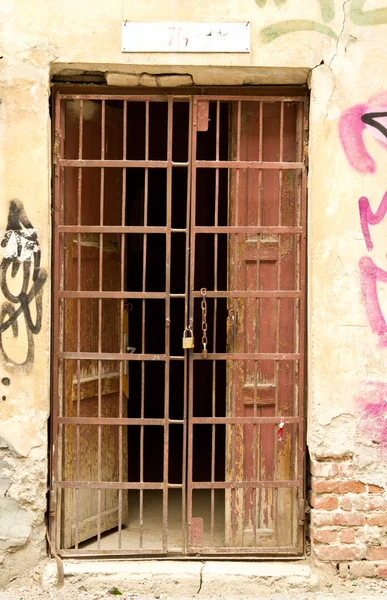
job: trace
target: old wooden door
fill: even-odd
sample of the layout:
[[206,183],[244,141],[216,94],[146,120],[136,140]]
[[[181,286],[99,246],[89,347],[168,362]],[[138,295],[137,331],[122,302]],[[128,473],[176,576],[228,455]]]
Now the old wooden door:
[[[206,459],[211,466],[207,481],[196,481],[194,470],[189,471],[188,523],[191,552],[224,552],[254,552],[260,554],[280,554],[301,551],[303,546],[304,493],[303,432],[305,248],[305,167],[303,163],[304,103],[282,98],[233,98],[228,107],[228,156],[225,151],[221,98],[197,97],[194,104],[192,228],[191,247],[195,253],[191,264],[192,314],[197,322],[195,334],[200,340],[200,313],[195,305],[205,294],[211,318],[205,329],[205,340],[208,345],[208,377],[212,379],[212,408],[209,416],[199,412],[204,374],[199,382],[194,378],[202,355],[193,354],[190,374],[192,378],[190,400],[191,435],[201,429],[203,444],[208,426],[212,427],[211,456]],[[199,490],[212,490],[208,519],[196,509],[194,499]],[[222,433],[222,424],[225,428],[225,475],[216,472],[217,439]],[[218,383],[222,360],[226,363],[225,410],[223,414],[217,398],[221,389]],[[198,274],[204,237],[207,241],[207,256],[214,262],[206,267],[211,276]],[[227,237],[227,282],[220,283],[221,246]],[[220,513],[219,492],[224,489],[224,537],[219,537],[216,513]],[[203,157],[203,139],[206,135],[215,137],[213,156]],[[191,459],[195,464],[195,442],[189,446],[189,470]],[[221,190],[227,181],[228,193],[222,197]],[[212,217],[203,217],[207,210],[213,211]],[[225,348],[222,341],[224,329],[226,333]]]
[[[87,226],[118,224],[121,218],[122,169],[77,169],[66,170],[64,202],[64,223],[81,225],[83,233],[65,235],[64,248],[65,260],[63,278],[65,291],[91,292],[90,297],[65,298],[63,308],[65,313],[64,348],[66,352],[119,352],[120,314],[116,300],[93,298],[92,292],[118,290],[121,282],[120,259],[121,255],[120,238],[112,234],[87,233]],[[116,481],[120,471],[127,474],[127,433],[113,426],[94,427],[90,424],[66,425],[63,440],[63,479],[70,481]],[[120,381],[119,363],[91,359],[83,361],[66,361],[64,369],[64,408],[66,416],[91,419],[118,417],[120,404],[125,417],[125,399]],[[104,103],[76,101],[65,104],[65,135],[62,141],[64,155],[70,159],[80,157],[90,159],[100,156],[115,158],[122,147],[122,110]],[[127,494],[123,494],[119,503],[119,490],[70,489],[63,492],[62,529],[64,547],[68,548],[118,526],[118,511],[122,511],[121,523],[125,524],[127,517]],[[123,452],[122,464],[117,460],[120,446]]]
[[[258,297],[232,299],[228,306],[232,324],[227,346],[230,352],[267,354],[268,360],[247,360],[228,365],[227,415],[245,418],[282,418],[282,423],[274,425],[269,422],[240,425],[228,429],[227,444],[227,480],[279,482],[271,487],[256,487],[241,489],[227,496],[226,522],[228,542],[232,545],[279,547],[292,546],[297,537],[298,523],[294,516],[299,500],[291,488],[283,487],[281,483],[296,478],[300,464],[295,461],[295,447],[300,441],[299,432],[290,421],[297,413],[295,386],[298,381],[298,364],[295,360],[301,341],[297,335],[301,326],[299,308],[301,239],[292,229],[301,223],[301,173],[277,169],[266,170],[240,169],[232,173],[229,213],[229,225],[262,226],[261,230],[229,239],[229,290],[258,291]],[[233,160],[274,162],[294,161],[300,153],[300,133],[297,129],[297,105],[289,103],[264,103],[244,102],[232,106],[231,155]]]

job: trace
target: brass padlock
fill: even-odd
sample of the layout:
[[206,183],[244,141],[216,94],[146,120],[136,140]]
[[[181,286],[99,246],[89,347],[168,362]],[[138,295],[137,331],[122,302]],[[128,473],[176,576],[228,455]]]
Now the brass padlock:
[[194,347],[194,340],[193,333],[192,329],[189,327],[184,330],[182,344],[183,349],[193,349]]

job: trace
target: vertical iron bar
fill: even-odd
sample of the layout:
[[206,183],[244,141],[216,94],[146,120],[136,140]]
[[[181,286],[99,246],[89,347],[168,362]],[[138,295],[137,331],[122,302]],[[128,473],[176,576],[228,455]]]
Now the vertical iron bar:
[[[298,525],[301,515],[300,496],[303,496],[303,490],[299,489],[297,493],[299,497],[295,497],[295,490],[292,497],[293,511],[292,544],[296,547],[300,545],[299,538],[300,529]],[[302,103],[298,103],[297,107],[296,126],[296,160],[303,161],[303,134]],[[299,415],[298,403],[299,371],[299,361],[292,361],[292,415]],[[301,440],[299,428],[292,427],[292,436],[293,450],[296,454],[294,462],[293,479],[297,480],[300,476],[299,463],[300,457],[303,453],[300,447]],[[293,352],[299,352],[300,332],[299,328],[301,315],[299,312],[300,304],[299,299],[294,299],[293,306],[293,333],[294,345]],[[295,196],[294,207],[295,214],[293,220],[293,226],[299,226],[301,218],[300,209],[301,211],[302,181],[303,177],[302,172],[300,184],[298,179],[300,174],[296,172],[297,178],[294,193]],[[301,267],[300,236],[294,236],[295,255],[296,265],[293,286],[295,290],[300,290],[300,271]],[[303,478],[303,467],[301,471]]]
[[[260,527],[260,504],[261,490],[255,487],[252,491],[253,498],[252,507],[253,542],[255,547],[257,544],[257,526]],[[261,453],[261,429],[258,425],[258,437],[257,434],[257,424],[253,423],[253,480],[257,482],[258,476],[258,463]],[[263,145],[263,108],[262,101],[258,101],[257,107],[258,111],[258,161],[262,161]],[[260,352],[260,300],[258,297],[255,303],[255,327],[254,329],[255,337],[254,352]],[[258,170],[258,177],[257,204],[257,226],[260,227],[262,220],[262,171]],[[254,361],[254,385],[253,414],[254,418],[257,417],[257,388],[260,377],[259,361]],[[256,233],[256,237],[257,243],[256,280],[255,289],[261,290],[260,273],[260,252],[261,240],[260,233]]]
[[[301,254],[300,283],[301,292],[300,305],[299,327],[300,333],[300,353],[301,357],[300,361],[299,374],[298,414],[300,417],[300,424],[298,430],[298,477],[300,485],[299,490],[299,523],[303,523],[305,506],[303,504],[305,482],[304,481],[305,448],[304,413],[304,405],[305,383],[304,379],[305,371],[305,349],[306,295],[307,257],[307,239],[306,235],[307,221],[307,178],[306,167],[302,172],[301,220],[303,231],[301,235]],[[303,541],[303,526],[299,526],[299,540],[298,547],[302,551]],[[303,118],[305,130],[307,125],[307,117],[304,102],[303,107],[304,113],[300,112],[300,120]]]
[[[148,196],[149,170],[146,166],[144,173],[144,227],[146,227],[148,222]],[[149,101],[145,101],[145,160],[149,161]],[[146,291],[147,242],[147,233],[143,234],[143,254],[142,277],[142,292]],[[140,482],[143,483],[144,479],[144,425],[140,425]],[[145,414],[145,361],[141,361],[141,419],[143,419]],[[142,488],[140,494],[139,518],[140,526],[140,549],[143,549],[143,536],[144,516],[143,512],[144,506],[144,493]],[[142,332],[141,343],[142,353],[145,353],[145,338],[146,316],[146,302],[144,298],[142,301]]]
[[[263,206],[264,198],[262,193],[263,187],[263,174],[261,168],[258,173],[258,197],[257,226],[263,226]],[[259,136],[258,159],[261,163],[263,159],[263,130],[264,126],[263,109],[263,102],[259,100]],[[258,456],[256,476],[260,482],[262,476],[262,432],[261,425],[258,425],[258,436],[259,452]],[[257,298],[256,345],[256,352],[260,352],[261,333],[260,329],[261,305],[262,307],[261,299]],[[258,517],[258,529],[261,525],[262,496],[264,491],[261,489],[255,489],[255,501],[254,510]],[[258,234],[257,241],[257,284],[256,289],[261,291],[261,276],[260,271],[261,263],[260,258],[261,238],[261,234]],[[259,382],[261,379],[261,365],[259,362],[258,376]],[[259,410],[259,416],[262,416],[262,407]]]
[[[232,520],[232,543],[235,547],[235,540],[237,524],[236,505],[236,448],[236,434],[235,429],[236,425],[232,423],[231,428],[232,476],[232,481],[234,484],[232,491],[231,502],[232,506],[231,510]],[[237,409],[236,402],[236,389],[237,361],[233,359],[232,364],[233,371],[232,388],[232,395],[231,404],[232,416],[235,417]],[[241,100],[237,101],[237,133],[236,156],[236,160],[240,162],[241,122]],[[234,289],[238,292],[238,257],[239,235],[235,232],[234,243]],[[239,226],[239,202],[240,180],[240,171],[238,167],[236,171],[235,206],[235,225]],[[234,297],[233,306],[235,322],[237,322],[238,316],[236,299]],[[242,505],[242,525],[241,530],[244,531],[244,522],[245,518],[244,509]],[[236,353],[235,340],[234,336],[234,345],[233,352]],[[239,429],[244,431],[243,426]],[[242,493],[244,498],[244,491]]]
[[[105,100],[102,100],[101,111],[101,160],[105,160],[105,154],[106,110]],[[102,292],[103,284],[103,233],[99,234],[99,262],[98,289]],[[103,166],[100,172],[100,226],[103,226],[104,218],[104,190],[105,174]],[[98,361],[98,417],[102,418],[102,364],[100,358]],[[98,424],[98,482],[102,482],[102,426]],[[97,494],[98,509],[97,518],[97,546],[100,550],[101,534],[101,489],[98,487]],[[102,299],[98,298],[98,353],[102,353]]]
[[[61,267],[60,263],[61,255],[60,249],[62,246],[58,229],[60,222],[60,213],[64,206],[61,185],[63,178],[63,169],[57,165],[57,157],[54,153],[54,212],[53,216],[54,224],[54,268],[53,289],[54,293],[53,310],[53,328],[52,389],[52,400],[53,404],[51,429],[52,441],[51,486],[53,487],[59,478],[59,450],[58,445],[59,441],[58,420],[59,414],[63,415],[63,393],[61,389],[62,402],[59,401],[59,375],[60,369],[58,355],[60,348],[60,338],[63,333],[60,315],[58,292],[60,288]],[[61,104],[59,95],[55,95],[54,132],[54,150],[62,157],[62,149],[63,137],[61,127]],[[50,520],[49,524],[50,538],[54,548],[58,551],[57,538],[57,530],[59,502],[58,491],[54,490],[57,508],[55,512],[50,508]]]
[[[77,225],[81,225],[82,205],[82,169],[78,167],[77,207]],[[78,152],[78,158],[82,160],[83,150],[83,100],[80,100],[79,125]],[[78,232],[77,239],[78,254],[77,271],[77,290],[81,291],[81,262],[82,258],[81,245],[81,234]],[[76,477],[79,482],[80,479],[80,467],[79,463],[80,457],[80,427],[78,423],[76,426]],[[80,352],[81,326],[81,300],[77,298],[77,352]],[[75,537],[75,548],[78,549],[79,535],[79,488],[76,488],[76,514]],[[81,368],[80,360],[78,358],[77,363],[77,416],[80,417],[80,390]]]
[[171,264],[171,239],[172,217],[172,151],[173,129],[173,96],[168,97],[168,126],[167,159],[168,163],[167,170],[167,200],[166,223],[166,288],[165,311],[165,353],[166,357],[165,368],[164,418],[164,466],[163,511],[163,549],[166,553],[168,549],[168,487],[169,433],[169,400],[170,378],[170,286]]
[[[219,168],[215,168],[215,205],[214,224],[218,227],[219,219]],[[211,482],[215,482],[215,457],[216,435],[216,425],[212,423],[211,458]],[[216,417],[216,374],[217,360],[212,361],[212,417]],[[220,101],[216,101],[216,160],[219,161],[220,147]],[[214,234],[214,291],[218,290],[218,234]],[[214,530],[215,508],[215,491],[213,487],[211,490],[211,514],[210,543],[213,548],[214,545]],[[216,353],[217,310],[218,306],[218,300],[215,296],[214,301],[213,328],[213,353]]]
[[[275,406],[275,415],[283,417],[278,414],[279,406],[280,363],[277,359],[274,363]],[[277,486],[273,491],[273,498],[274,508],[273,513],[276,547],[278,547],[278,524],[279,506],[278,507],[279,494]],[[277,258],[277,290],[281,291],[282,234],[278,233]],[[284,124],[284,102],[280,101],[280,121],[279,144],[279,161],[283,162],[283,146]],[[281,305],[281,299],[277,296],[276,309],[276,336],[275,341],[276,353],[280,352],[279,351]],[[278,226],[282,226],[282,170],[280,169],[278,175]],[[277,481],[278,477],[278,439],[274,428],[274,480]]]
[[[64,241],[65,236],[58,236],[62,241],[57,248],[59,255],[58,259],[59,267],[58,275],[59,279],[59,289],[65,289],[67,280],[67,270],[65,258]],[[60,126],[59,133],[60,139],[55,141],[58,141],[59,153],[62,158],[65,154],[66,104],[59,101],[60,111]],[[59,220],[61,224],[65,222],[65,206],[67,207],[65,195],[65,169],[61,167],[60,172]],[[59,346],[63,347],[65,338],[63,321],[65,313],[65,300],[59,305],[58,328],[60,325],[59,340]],[[63,406],[66,401],[66,372],[65,361],[62,361],[62,367],[64,371],[60,372],[61,388],[61,413],[63,416]],[[60,513],[58,518],[56,532],[60,540],[61,538],[61,520],[62,502],[66,494],[63,490],[58,490],[57,497],[57,510]],[[62,461],[59,466],[61,473],[61,480],[63,476],[64,463],[63,459],[64,446],[65,426],[59,425],[59,438],[61,442],[60,452],[61,456],[57,458]],[[73,378],[74,363],[71,361],[71,374]],[[73,400],[73,391],[71,388],[71,404]],[[73,430],[71,436],[73,439]],[[67,499],[69,494],[67,493]]]
[[[252,491],[253,493],[253,513],[252,517],[253,533],[254,545],[257,546],[257,515],[256,511],[257,505],[256,493],[257,489],[255,486]],[[256,427],[256,423],[254,423],[253,428],[253,481],[256,481],[257,475],[257,450]],[[253,409],[253,414],[254,418],[256,417],[257,405],[257,380],[258,376],[257,367],[257,362],[255,359],[254,364],[254,386]]]
[[[191,181],[192,159],[192,138],[193,106],[191,97],[189,101],[188,130],[188,159],[187,182],[186,215],[185,244],[186,242],[185,271],[184,327],[188,324],[189,309],[190,277],[190,243],[191,221]],[[184,361],[183,422],[183,440],[182,463],[182,552],[187,553],[187,533],[186,529],[187,517],[187,442],[187,417],[188,367],[187,358],[188,354],[187,352]]]
[[[284,103],[282,100],[280,103],[280,128],[279,151],[279,160],[282,164],[283,160],[283,156],[284,134]],[[282,169],[279,169],[278,179],[279,185],[278,193],[279,207],[279,221],[278,223],[280,227],[282,224],[282,193],[283,177],[283,173]]]
[[[118,493],[118,549],[121,550],[122,546],[123,501],[123,490],[119,488]],[[121,234],[120,239],[121,245],[120,264],[120,289],[124,292],[125,286],[125,234]],[[126,170],[123,166],[122,173],[121,217],[121,225],[124,226],[126,222]],[[118,471],[119,483],[123,482],[123,426],[120,424],[118,441],[119,447],[119,467]],[[123,160],[126,160],[127,150],[127,101],[123,101]],[[123,362],[119,361],[119,418],[123,418]],[[120,299],[120,314],[119,318],[120,326],[120,333],[119,344],[120,352],[125,352],[123,335],[124,323],[124,299]],[[124,492],[128,499],[128,489]]]
[[[195,237],[196,215],[196,183],[197,169],[196,162],[197,158],[196,154],[197,148],[197,96],[193,97],[192,117],[191,172],[191,189],[190,234],[186,234],[190,239],[190,247],[189,292],[194,291],[195,271]],[[188,354],[188,454],[187,477],[187,514],[188,536],[188,550],[192,549],[192,497],[193,489],[192,485],[193,473],[193,426],[192,422],[193,414],[193,377],[194,369],[193,352],[189,352]],[[194,316],[194,301],[192,293],[188,293],[189,303],[189,320],[193,322]]]

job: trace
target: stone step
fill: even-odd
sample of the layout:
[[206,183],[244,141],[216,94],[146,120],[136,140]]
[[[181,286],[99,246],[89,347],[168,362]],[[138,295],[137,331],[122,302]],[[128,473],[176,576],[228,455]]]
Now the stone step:
[[[89,592],[103,592],[116,587],[125,594],[129,593],[141,596],[159,596],[178,597],[194,595],[199,593],[204,596],[210,595],[223,596],[229,595],[254,596],[260,591],[278,592],[287,589],[309,592],[317,589],[318,579],[306,561],[267,561],[263,562],[243,561],[207,561],[139,560],[73,560],[67,559],[63,561],[65,578],[65,585],[70,584]],[[57,567],[54,560],[50,560],[44,570],[42,582],[44,588],[51,589],[56,588],[57,578]]]

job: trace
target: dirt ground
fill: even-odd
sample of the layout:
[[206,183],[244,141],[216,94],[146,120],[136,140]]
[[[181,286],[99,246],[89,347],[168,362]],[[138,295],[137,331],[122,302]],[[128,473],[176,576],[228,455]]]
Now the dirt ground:
[[387,599],[387,582],[382,581],[360,580],[356,582],[352,581],[344,582],[336,580],[332,583],[326,583],[321,586],[326,588],[315,592],[305,592],[291,588],[280,590],[257,589],[256,596],[241,596],[231,590],[228,596],[220,596],[215,594],[210,596],[199,594],[188,596],[173,597],[161,594],[139,596],[126,589],[109,588],[109,586],[100,585],[100,591],[93,590],[89,592],[80,582],[72,583],[66,582],[64,587],[59,590],[44,590],[39,586],[9,587],[5,590],[0,590],[0,600],[111,600],[115,598],[125,600],[178,600],[217,600],[256,600],[260,599],[277,600],[364,600]]
[[[5,600],[110,600],[113,598],[128,600],[176,600],[176,596],[172,598],[164,595],[144,596],[137,596],[123,590],[122,595],[106,592],[99,594],[84,592],[68,587],[60,592],[55,592],[44,591],[35,587],[25,587],[17,589],[10,589],[4,592],[0,592],[0,599]],[[326,592],[310,593],[297,592],[295,596],[290,589],[289,591],[284,590],[283,593],[277,594],[258,593],[254,596],[204,596],[200,595],[184,597],[180,597],[179,600],[254,600],[262,599],[279,600],[297,599],[300,600],[375,600],[376,598],[387,599],[387,591],[370,594],[366,593],[349,592],[342,594],[338,594],[331,590]]]
[[[130,589],[131,582],[113,583],[103,576],[93,577],[81,575],[66,576],[63,587],[59,589],[53,586],[57,580],[46,580],[47,589],[42,589],[41,585],[45,567],[43,563],[39,567],[26,572],[23,580],[14,580],[5,588],[0,590],[0,600],[110,600],[114,598],[125,600],[254,600],[262,599],[273,600],[366,600],[387,599],[387,580],[366,578],[354,580],[341,578],[334,570],[320,570],[314,580],[313,588],[308,587],[308,583],[301,584],[286,583],[277,578],[270,582],[258,582],[253,595],[242,595],[242,588],[236,584],[234,589],[223,586],[222,591],[210,588],[195,591],[191,584],[189,589],[184,593],[186,581],[177,575],[175,583],[182,592],[181,594],[172,588],[158,589],[158,582],[149,590],[144,589],[141,596],[138,587],[138,579],[136,589]],[[120,585],[119,589],[111,586]],[[200,588],[203,582],[200,578]]]

